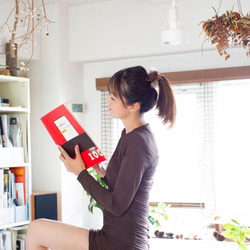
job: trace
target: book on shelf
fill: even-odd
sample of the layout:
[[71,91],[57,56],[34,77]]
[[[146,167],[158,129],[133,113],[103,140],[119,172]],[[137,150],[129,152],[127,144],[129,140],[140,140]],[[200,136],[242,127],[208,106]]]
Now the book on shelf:
[[75,158],[75,146],[79,145],[81,156],[87,168],[91,167],[106,160],[105,156],[104,156],[100,150],[89,136],[73,115],[67,108],[64,104],[62,104],[45,115],[41,119],[42,122],[47,130],[54,141],[56,145],[61,145],[69,155],[73,158]]
[[24,167],[12,167],[14,168],[4,169],[0,169],[0,208],[8,208],[14,206],[12,205],[18,206],[22,205],[26,205],[27,202],[26,197],[27,196],[26,191],[26,168]]
[[19,250],[25,250],[26,249],[25,240],[26,239],[21,238],[17,238],[16,243],[16,249]]
[[11,202],[11,192],[10,187],[12,186],[11,183],[11,174],[9,170],[8,169],[4,169],[4,184],[3,201],[3,206],[4,208],[8,208],[11,207],[12,203]]
[[4,208],[3,207],[4,193],[4,169],[0,169],[0,209]]
[[19,115],[11,115],[3,114],[1,115],[0,116],[0,122],[1,142],[1,146],[4,147],[21,147],[21,132],[20,119]]
[[7,126],[6,128],[7,120],[5,122],[5,116],[7,115],[0,115],[0,125],[1,139],[1,143],[2,147],[7,147],[7,141],[6,132]]
[[19,115],[8,115],[7,117],[9,129],[8,130],[8,136],[11,142],[13,147],[21,147],[21,134],[20,119]]
[[26,205],[27,202],[26,197],[26,167],[20,166],[21,167],[16,167],[10,168],[11,173],[14,174],[15,178],[15,198],[18,202],[19,205]]
[[27,231],[28,226],[26,224],[25,226],[21,226],[9,228],[8,231],[10,231],[11,235],[12,249],[19,250],[25,250],[25,242]]
[[12,248],[11,238],[11,234],[10,231],[6,230],[0,230],[0,249],[3,250],[1,249],[6,250],[4,249],[8,250],[11,250]]
[[27,189],[27,182],[25,173],[26,169],[25,167],[12,167],[10,168],[0,169],[0,225],[9,224],[17,222],[21,222],[26,221],[29,215],[29,210],[28,212],[27,208],[29,204]]

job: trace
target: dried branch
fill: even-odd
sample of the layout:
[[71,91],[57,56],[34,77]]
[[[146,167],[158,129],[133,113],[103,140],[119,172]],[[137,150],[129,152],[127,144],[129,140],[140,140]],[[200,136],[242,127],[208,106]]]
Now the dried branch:
[[[46,11],[45,7],[44,0],[15,0],[15,5],[8,15],[6,20],[0,27],[0,31],[2,35],[9,36],[9,38],[7,38],[7,42],[0,44],[0,48],[4,46],[8,43],[10,43],[10,50],[0,54],[5,55],[10,53],[12,58],[16,57],[15,56],[14,49],[18,50],[30,48],[31,49],[30,56],[26,63],[21,62],[20,67],[13,70],[27,70],[27,66],[31,61],[34,54],[35,40],[34,30],[41,29],[45,26],[47,27],[46,34],[48,36],[48,24],[54,23],[48,19],[46,15]],[[10,24],[10,17],[13,17],[14,14],[14,22],[12,27]],[[4,68],[9,68],[6,64]],[[1,64],[0,67],[4,67]]]

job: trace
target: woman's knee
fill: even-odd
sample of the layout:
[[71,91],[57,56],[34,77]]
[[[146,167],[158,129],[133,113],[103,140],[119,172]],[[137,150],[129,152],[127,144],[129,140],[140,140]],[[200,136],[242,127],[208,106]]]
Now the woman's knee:
[[28,225],[27,236],[27,241],[28,241],[33,238],[33,240],[36,235],[39,235],[39,231],[41,231],[43,227],[43,225],[46,220],[44,219],[38,219],[33,221]]
[[32,221],[28,226],[28,232],[31,231],[35,230],[35,229],[40,227],[42,224],[44,220],[45,222],[45,219],[39,219]]

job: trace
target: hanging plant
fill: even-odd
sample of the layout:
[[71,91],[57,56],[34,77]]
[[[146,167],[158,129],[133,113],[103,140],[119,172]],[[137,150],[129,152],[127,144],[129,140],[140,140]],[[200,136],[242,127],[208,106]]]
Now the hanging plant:
[[[219,16],[215,8],[213,8],[215,12],[215,16],[210,19],[201,22],[202,26],[202,32],[205,33],[205,41],[204,42],[209,41],[212,45],[215,44],[218,52],[220,56],[224,56],[226,60],[230,58],[230,54],[228,52],[229,47],[243,47],[246,51],[246,55],[250,57],[250,11],[245,17],[241,11],[237,12],[232,10],[228,11]],[[240,8],[240,4],[238,1],[238,5]]]

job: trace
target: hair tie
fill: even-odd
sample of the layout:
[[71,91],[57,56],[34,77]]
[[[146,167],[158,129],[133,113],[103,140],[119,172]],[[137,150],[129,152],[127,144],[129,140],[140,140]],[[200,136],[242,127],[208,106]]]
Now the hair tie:
[[153,88],[157,87],[157,83],[162,79],[162,74],[161,76],[155,68],[151,67],[150,72],[147,77],[146,80],[146,81],[151,82],[151,87]]

